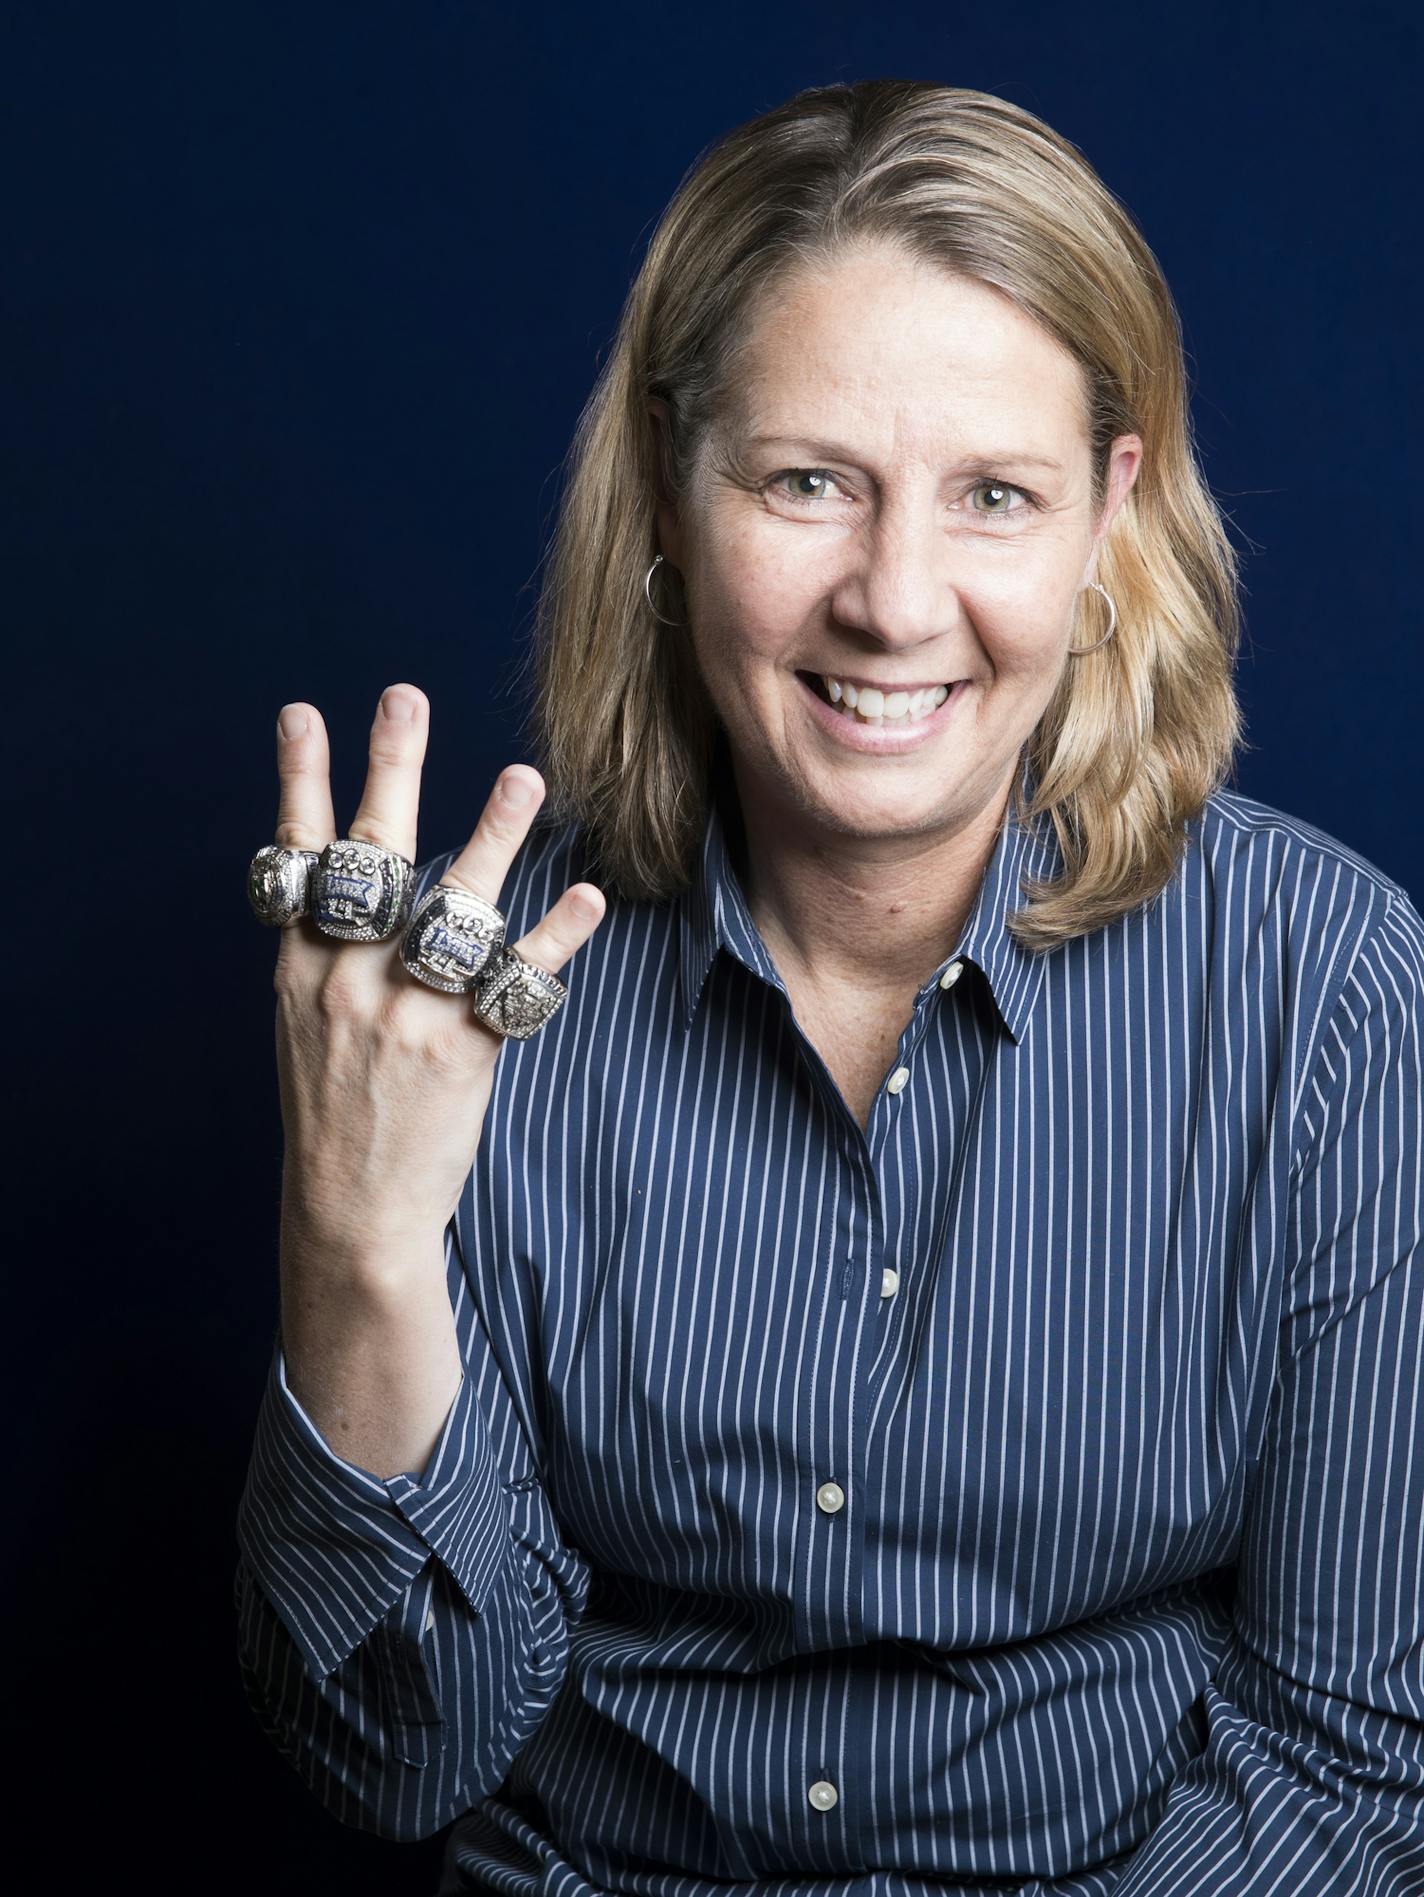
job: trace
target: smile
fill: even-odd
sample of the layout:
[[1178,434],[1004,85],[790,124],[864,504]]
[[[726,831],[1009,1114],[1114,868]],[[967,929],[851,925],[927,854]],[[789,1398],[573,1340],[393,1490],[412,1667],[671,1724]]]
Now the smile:
[[822,680],[814,674],[798,672],[796,678],[815,722],[825,732],[850,749],[882,755],[906,752],[927,742],[950,721],[969,686],[969,680],[954,681],[943,701],[916,719],[907,713],[896,719],[868,719],[855,710],[833,704]]

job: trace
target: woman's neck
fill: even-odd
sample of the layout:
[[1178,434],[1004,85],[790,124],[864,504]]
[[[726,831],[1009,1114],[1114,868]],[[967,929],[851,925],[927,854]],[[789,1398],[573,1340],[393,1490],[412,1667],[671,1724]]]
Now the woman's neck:
[[[725,825],[730,852],[754,923],[786,985],[819,994],[914,995],[932,970],[951,952],[974,905],[1007,808],[1009,788],[962,830],[948,836],[866,840],[834,839],[810,831],[760,822],[748,827],[739,815],[749,805],[739,787],[737,819]],[[766,807],[751,793],[751,809]]]

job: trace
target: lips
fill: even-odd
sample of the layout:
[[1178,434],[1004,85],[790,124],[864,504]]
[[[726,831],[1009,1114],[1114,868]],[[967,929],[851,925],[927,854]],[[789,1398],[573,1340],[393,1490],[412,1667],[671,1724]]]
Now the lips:
[[866,721],[832,704],[826,695],[813,689],[813,674],[796,673],[806,695],[804,702],[814,724],[839,748],[871,756],[890,757],[914,751],[933,741],[941,730],[958,716],[959,702],[971,688],[966,680],[954,683],[941,706],[918,721],[903,720],[886,724]]

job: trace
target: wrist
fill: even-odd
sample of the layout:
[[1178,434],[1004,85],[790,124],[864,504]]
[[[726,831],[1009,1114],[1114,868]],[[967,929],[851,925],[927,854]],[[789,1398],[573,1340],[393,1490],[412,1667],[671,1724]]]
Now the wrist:
[[400,1227],[353,1221],[348,1213],[332,1217],[308,1208],[284,1209],[281,1224],[281,1266],[284,1279],[295,1278],[309,1284],[338,1281],[345,1287],[364,1287],[373,1292],[399,1291],[413,1275],[425,1275],[434,1259],[443,1266],[445,1243],[444,1229]]

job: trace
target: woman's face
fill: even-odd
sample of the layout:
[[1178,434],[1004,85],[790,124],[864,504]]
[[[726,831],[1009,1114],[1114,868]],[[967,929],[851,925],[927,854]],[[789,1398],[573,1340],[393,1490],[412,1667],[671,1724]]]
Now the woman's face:
[[[1114,443],[1106,505],[1093,519],[1084,391],[1078,365],[1002,294],[878,248],[849,252],[825,271],[788,278],[761,310],[746,340],[735,415],[706,450],[689,507],[659,509],[662,550],[683,576],[691,639],[704,683],[727,729],[744,810],[752,797],[762,831],[771,823],[845,838],[950,834],[993,806],[996,821],[1021,751],[1068,665],[1088,662],[1067,657],[1075,595],[1094,574],[1094,552],[1137,473],[1142,442],[1128,435]],[[807,680],[829,676],[860,691],[951,686],[951,695],[923,722],[872,722],[824,702]]]

